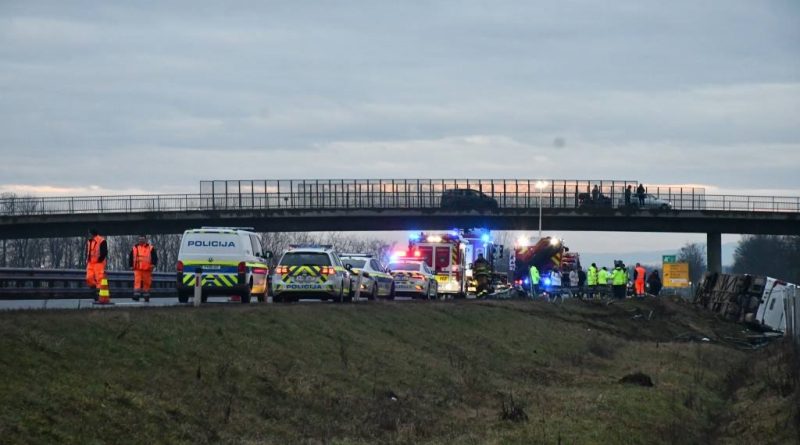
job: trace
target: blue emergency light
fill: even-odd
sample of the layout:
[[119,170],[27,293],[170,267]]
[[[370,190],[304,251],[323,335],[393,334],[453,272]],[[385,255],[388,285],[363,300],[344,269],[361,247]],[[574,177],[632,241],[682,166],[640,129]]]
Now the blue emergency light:
[[483,234],[481,238],[481,239],[484,243],[488,243],[490,240],[491,239],[489,234]]

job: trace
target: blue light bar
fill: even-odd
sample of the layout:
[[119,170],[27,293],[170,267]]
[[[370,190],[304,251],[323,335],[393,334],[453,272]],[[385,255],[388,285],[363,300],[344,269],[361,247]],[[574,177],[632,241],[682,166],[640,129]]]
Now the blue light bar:
[[491,239],[489,234],[484,234],[481,236],[481,240],[485,243],[486,243],[490,242],[490,238]]

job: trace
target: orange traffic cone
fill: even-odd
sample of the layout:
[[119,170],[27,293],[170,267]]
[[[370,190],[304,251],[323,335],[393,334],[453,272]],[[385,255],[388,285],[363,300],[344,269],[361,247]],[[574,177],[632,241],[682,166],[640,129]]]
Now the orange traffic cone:
[[101,281],[99,292],[99,298],[97,302],[99,304],[111,304],[109,288],[107,279],[104,277]]

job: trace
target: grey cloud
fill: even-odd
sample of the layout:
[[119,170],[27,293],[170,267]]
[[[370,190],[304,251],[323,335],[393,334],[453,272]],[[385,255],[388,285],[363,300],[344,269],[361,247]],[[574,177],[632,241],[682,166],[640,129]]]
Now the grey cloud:
[[[0,167],[1,183],[84,183],[89,166],[84,160],[101,156],[114,174],[104,179],[107,188],[136,188],[141,178],[130,168],[144,153],[155,177],[153,189],[177,187],[183,182],[191,192],[198,177],[357,176],[631,176],[653,182],[700,182],[764,188],[800,188],[795,152],[800,151],[800,106],[799,7],[787,1],[640,2],[411,2],[336,2],[336,6],[309,2],[139,2],[134,6],[113,2],[4,2],[0,9],[0,152],[13,163]],[[612,162],[620,150],[646,165],[634,174],[628,164]],[[480,167],[458,156],[488,151],[496,156]],[[404,153],[435,158],[446,166],[405,159]],[[567,140],[563,153],[553,153],[552,142],[558,136]],[[177,160],[193,159],[189,171],[174,171]],[[213,158],[213,153],[225,153],[226,166]],[[601,155],[589,164],[587,152]],[[484,144],[470,143],[471,138],[484,138]],[[657,160],[659,168],[645,167]]]

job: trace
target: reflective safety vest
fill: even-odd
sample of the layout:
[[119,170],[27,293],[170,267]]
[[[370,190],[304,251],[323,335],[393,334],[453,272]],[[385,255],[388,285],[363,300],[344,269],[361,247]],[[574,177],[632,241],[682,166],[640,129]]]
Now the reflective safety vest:
[[534,285],[539,283],[540,279],[540,275],[538,269],[535,265],[532,265],[529,272],[530,276],[531,284]]
[[620,268],[615,268],[612,274],[612,285],[616,286],[621,285],[627,285],[627,272]]
[[643,283],[645,282],[645,278],[646,270],[641,266],[640,266],[636,268],[637,277],[635,281]]
[[106,240],[99,235],[95,235],[92,239],[87,240],[86,249],[86,256],[89,263],[100,263],[101,250],[100,252],[101,244]]
[[607,285],[610,273],[606,270],[605,269],[601,269],[598,273],[598,284],[603,285]]
[[149,244],[141,245],[138,244],[133,247],[133,269],[135,270],[148,271],[153,269],[152,261],[152,256],[153,246]]
[[590,266],[588,270],[587,277],[587,282],[589,286],[593,286],[598,284],[598,272],[595,266]]

